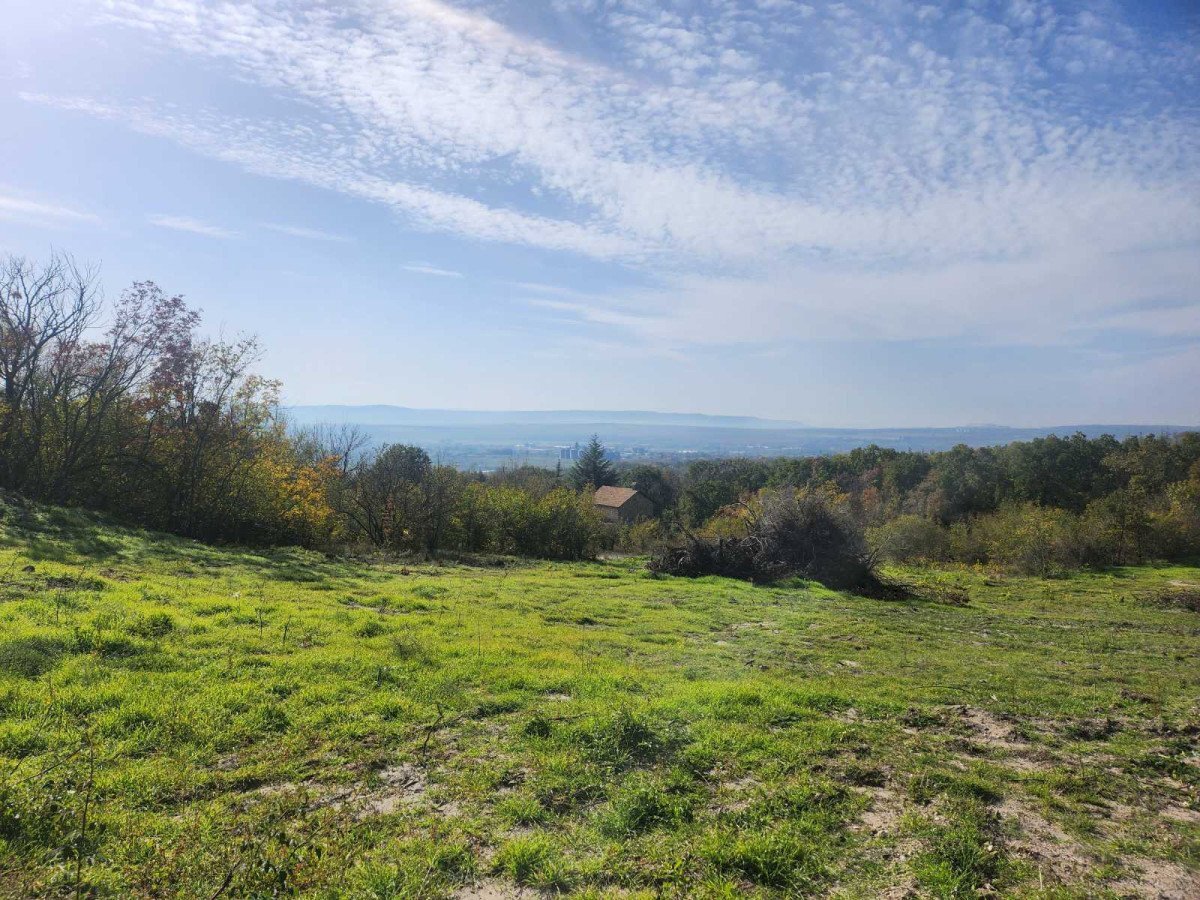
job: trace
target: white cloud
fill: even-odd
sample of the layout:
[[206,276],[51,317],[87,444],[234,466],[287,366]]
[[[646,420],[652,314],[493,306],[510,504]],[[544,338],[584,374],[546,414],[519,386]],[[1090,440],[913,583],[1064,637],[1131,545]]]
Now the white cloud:
[[339,243],[345,243],[350,242],[350,238],[344,235],[328,232],[322,230],[304,227],[272,223],[263,223],[262,227],[288,236],[311,240]]
[[952,264],[869,271],[843,265],[786,265],[754,279],[739,277],[694,277],[682,279],[665,289],[620,296],[621,304],[640,310],[637,316],[605,317],[614,302],[598,299],[585,303],[559,302],[556,307],[590,321],[623,324],[647,342],[673,344],[767,343],[786,340],[915,340],[953,338],[980,344],[1082,342],[1101,330],[1122,329],[1152,334],[1200,335],[1196,307],[1134,313],[1118,311],[1131,303],[1148,302],[1200,284],[1200,255],[1191,247],[1146,251],[1129,258],[1082,247],[1058,248],[1020,260],[966,260]]
[[402,266],[401,268],[410,272],[438,277],[455,278],[464,278],[463,273],[434,266],[424,263],[411,263]]
[[165,214],[153,214],[146,217],[149,222],[158,227],[219,239],[230,239],[238,236],[238,232],[201,221],[191,217]]
[[53,203],[49,203],[14,194],[0,194],[0,219],[47,227],[99,222],[99,218],[91,213]]
[[[1066,16],[1049,3],[1021,0],[996,13],[895,4],[814,6],[763,0],[751,16],[742,3],[696,2],[686,16],[649,0],[616,0],[571,8],[606,51],[585,57],[503,24],[517,0],[493,0],[469,10],[440,0],[352,0],[334,12],[321,4],[110,0],[106,19],[153,35],[152,41],[304,104],[305,113],[271,119],[149,101],[119,102],[23,95],[28,99],[123,122],[260,175],[300,181],[388,206],[420,228],[625,262],[670,283],[665,290],[621,292],[619,307],[604,298],[559,297],[556,310],[596,325],[625,328],[648,341],[692,343],[859,336],[889,339],[978,333],[988,340],[1060,342],[1101,327],[1112,308],[1151,296],[1195,297],[1200,221],[1200,126],[1185,99],[1200,70],[1191,40],[1146,36],[1118,16]],[[1156,334],[1181,318],[1131,313],[1119,325]]]

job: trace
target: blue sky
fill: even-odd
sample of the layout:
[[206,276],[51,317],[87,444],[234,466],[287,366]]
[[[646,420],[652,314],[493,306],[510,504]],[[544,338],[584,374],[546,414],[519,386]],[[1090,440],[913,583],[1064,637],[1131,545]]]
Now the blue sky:
[[910,425],[1200,422],[1200,17],[1193,3],[804,3],[787,0],[355,0],[336,3],[263,2],[0,0],[5,28],[0,34],[0,251],[42,257],[54,246],[101,264],[108,293],[146,277],[202,307],[213,330],[258,332],[290,401],[472,408],[635,408],[774,416],[825,425]]

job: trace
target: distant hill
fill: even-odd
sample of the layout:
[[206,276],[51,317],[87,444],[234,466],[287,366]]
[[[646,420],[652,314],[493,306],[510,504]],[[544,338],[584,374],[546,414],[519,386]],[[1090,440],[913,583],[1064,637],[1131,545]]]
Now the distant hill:
[[391,405],[301,405],[288,408],[289,414],[297,424],[333,424],[350,423],[362,425],[447,427],[454,426],[521,425],[637,425],[760,429],[800,428],[805,426],[798,422],[750,417],[626,410],[485,411],[411,408]]
[[1119,439],[1140,434],[1169,434],[1198,429],[1194,426],[1095,424],[1024,428],[988,424],[940,428],[819,428],[791,422],[749,417],[639,411],[484,411],[417,409],[384,405],[367,406],[329,405],[292,407],[287,411],[295,425],[352,424],[362,427],[373,444],[403,443],[421,446],[445,462],[473,469],[488,469],[515,462],[553,466],[565,457],[556,449],[584,442],[594,433],[622,460],[674,460],[703,457],[827,455],[873,444],[898,450],[939,451],[961,444],[972,446],[996,446],[1049,435],[1068,436],[1080,431],[1090,438],[1109,433]]

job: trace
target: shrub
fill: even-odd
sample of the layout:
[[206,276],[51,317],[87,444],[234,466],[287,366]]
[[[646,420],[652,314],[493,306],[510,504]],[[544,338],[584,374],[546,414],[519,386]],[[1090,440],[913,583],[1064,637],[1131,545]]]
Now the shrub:
[[1045,576],[1059,570],[1078,565],[1086,551],[1077,517],[1069,511],[1027,504],[1006,504],[994,513],[977,517],[966,523],[959,523],[950,529],[950,547],[953,558],[967,563],[992,563],[1022,574]]
[[662,547],[666,539],[666,532],[661,522],[656,519],[650,519],[635,524],[623,530],[615,547],[624,552],[640,554],[658,552]]
[[897,562],[921,561],[926,562],[944,561],[948,556],[950,544],[949,532],[932,519],[914,515],[904,515],[882,525],[867,530],[867,542],[872,552],[881,557]]
[[[714,523],[714,530],[731,536],[690,535],[686,543],[669,547],[653,557],[649,566],[653,572],[686,576],[725,575],[763,583],[793,576],[813,579],[832,587],[878,595],[887,591],[877,576],[861,530],[829,491],[795,489],[761,490],[757,496],[722,516],[723,521]],[[741,522],[742,536],[728,521]]]

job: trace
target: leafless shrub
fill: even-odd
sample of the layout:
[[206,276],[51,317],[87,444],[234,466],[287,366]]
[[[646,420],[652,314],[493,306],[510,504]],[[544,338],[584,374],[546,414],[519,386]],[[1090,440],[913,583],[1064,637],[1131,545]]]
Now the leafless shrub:
[[788,577],[806,577],[836,589],[850,590],[873,596],[889,595],[894,590],[879,578],[861,530],[828,493],[820,491],[799,491],[787,489],[766,490],[739,506],[738,512],[744,526],[740,535],[713,537],[689,534],[683,543],[669,546],[651,558],[650,571],[685,576],[720,575],[767,583]]

